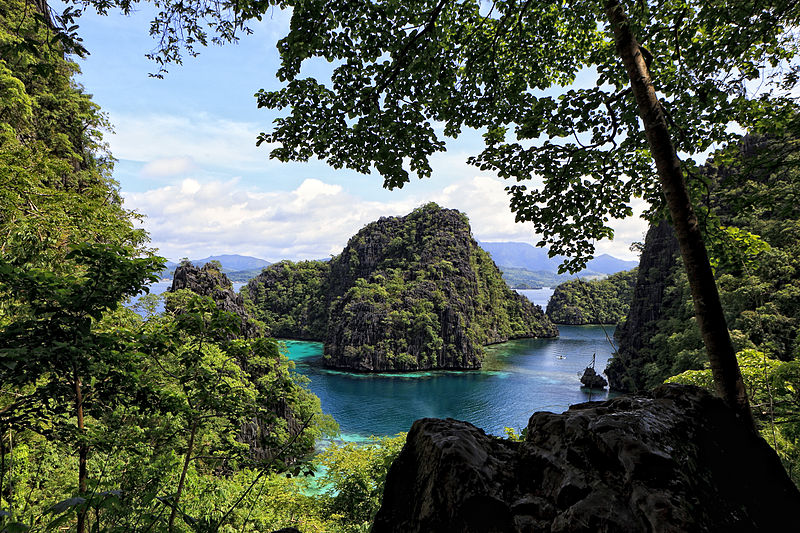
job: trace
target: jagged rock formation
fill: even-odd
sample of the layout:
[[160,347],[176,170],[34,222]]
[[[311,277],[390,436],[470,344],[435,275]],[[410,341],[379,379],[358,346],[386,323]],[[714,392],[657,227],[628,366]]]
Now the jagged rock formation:
[[[800,206],[796,192],[800,186],[800,174],[793,163],[797,153],[797,136],[794,129],[787,129],[785,135],[745,137],[736,151],[731,147],[721,159],[709,161],[702,169],[704,192],[697,196],[706,245],[715,270],[715,276],[733,346],[736,351],[752,349],[762,352],[770,359],[793,362],[800,354],[800,308],[797,304],[800,291],[800,271],[797,267],[797,258],[800,253]],[[676,240],[665,222],[648,234],[629,318],[617,331],[619,353],[606,370],[612,388],[627,391],[651,387],[683,371],[702,369],[707,362],[707,355],[696,323],[687,277],[678,257]]]
[[569,325],[604,324],[616,324],[628,315],[636,278],[636,269],[616,273],[605,279],[588,281],[576,279],[559,284],[555,289],[547,307],[547,315],[554,323]]
[[668,222],[662,220],[658,225],[650,227],[646,236],[629,311],[626,319],[617,327],[615,334],[618,350],[607,366],[605,373],[608,378],[611,389],[630,392],[643,389],[646,381],[644,375],[646,363],[651,363],[658,357],[659,351],[650,347],[650,341],[657,330],[657,322],[663,317],[663,307],[667,289],[674,284],[674,275],[679,254],[678,242],[671,226]]
[[609,383],[591,367],[587,367],[584,372],[580,380],[583,386],[590,388],[599,389],[605,388]]
[[[288,308],[292,331],[287,331],[285,319],[278,330],[287,337],[324,340],[326,366],[366,372],[435,369],[480,369],[483,353],[482,346],[515,338],[556,336],[559,332],[538,307],[508,288],[495,264],[473,239],[467,218],[460,212],[428,204],[403,217],[385,217],[368,225],[352,237],[340,255],[318,265],[281,263],[268,268],[248,285],[247,291],[257,310],[257,316],[266,322]],[[284,287],[276,305],[274,296],[278,285]],[[319,306],[324,301],[324,312]]]
[[[240,338],[253,339],[261,336],[261,330],[251,318],[245,308],[243,297],[233,292],[232,284],[224,273],[220,272],[213,264],[207,263],[201,268],[188,264],[179,265],[174,274],[171,293],[185,288],[199,295],[212,298],[219,309],[238,315],[241,319]],[[238,437],[240,441],[249,445],[251,457],[257,461],[269,461],[278,450],[272,448],[268,443],[272,441],[272,435],[277,424],[285,427],[290,438],[302,433],[303,427],[287,398],[278,395],[271,405],[265,406],[271,412],[270,421],[263,417],[256,418],[244,424]],[[295,461],[296,457],[286,456],[280,459],[289,462]],[[246,359],[238,362],[247,370],[248,366]]]
[[488,436],[468,423],[452,420],[422,419],[413,424],[405,446],[389,470],[381,505],[372,532],[422,533],[458,531],[464,533],[511,532],[728,532],[783,531],[796,521],[796,509],[800,508],[800,494],[766,442],[738,421],[721,400],[696,387],[664,385],[649,394],[576,405],[563,414],[537,413],[530,418],[525,442],[514,442]]
[[241,319],[240,336],[246,339],[259,337],[261,333],[256,323],[252,321],[245,307],[243,297],[233,291],[232,284],[225,274],[220,272],[213,264],[208,263],[199,268],[191,264],[183,264],[178,266],[175,271],[170,291],[174,292],[183,289],[188,289],[201,296],[211,297],[219,309],[238,315]]

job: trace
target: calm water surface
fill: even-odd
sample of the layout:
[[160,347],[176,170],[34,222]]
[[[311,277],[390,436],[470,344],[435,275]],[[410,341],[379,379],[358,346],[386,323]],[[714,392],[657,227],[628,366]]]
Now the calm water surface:
[[[519,430],[527,425],[528,418],[535,411],[562,412],[574,403],[607,398],[607,392],[582,390],[578,377],[596,354],[596,367],[602,372],[612,351],[602,328],[595,326],[561,326],[559,339],[532,339],[518,340],[487,347],[488,355],[483,370],[470,372],[434,372],[399,374],[358,374],[326,370],[321,365],[322,343],[285,340],[289,358],[296,362],[296,371],[310,378],[309,388],[321,399],[323,411],[333,416],[339,424],[344,437],[355,438],[372,435],[389,435],[408,430],[414,420],[425,417],[450,418],[465,420],[491,433],[501,435],[505,426]],[[605,327],[608,334],[613,336],[613,328]]]
[[520,294],[525,296],[534,303],[540,305],[544,311],[546,310],[549,300],[555,289],[548,287],[544,287],[540,289],[514,289]]
[[[600,326],[559,326],[560,337],[556,339],[532,339],[518,340],[487,347],[487,358],[481,371],[465,372],[447,372],[443,371],[401,374],[358,374],[327,370],[321,366],[323,343],[285,340],[289,358],[295,361],[297,372],[310,378],[309,388],[321,399],[323,411],[334,417],[339,424],[344,440],[359,440],[370,435],[392,435],[409,429],[414,420],[425,417],[453,418],[470,422],[490,433],[501,435],[505,426],[519,430],[527,425],[528,418],[535,411],[562,412],[574,403],[607,398],[607,392],[583,390],[578,377],[596,354],[596,368],[601,372],[613,350]],[[553,288],[517,291],[545,309]],[[150,286],[151,293],[158,294],[169,288],[172,282],[158,282]],[[605,327],[609,336],[613,336],[613,328]],[[234,283],[237,291],[244,283]]]

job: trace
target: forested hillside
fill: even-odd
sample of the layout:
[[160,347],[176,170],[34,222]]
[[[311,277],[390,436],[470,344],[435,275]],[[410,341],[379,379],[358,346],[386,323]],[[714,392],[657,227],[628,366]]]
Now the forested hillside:
[[[387,502],[400,502],[375,528],[384,531],[586,531],[599,529],[769,531],[791,528],[800,502],[800,459],[800,203],[798,73],[800,3],[789,0],[679,1],[592,0],[483,3],[478,0],[326,0],[65,0],[56,14],[46,0],[0,0],[0,532],[362,532],[370,530],[388,478]],[[628,318],[619,329],[620,351],[606,372],[619,389],[637,390],[668,380],[713,388],[719,398],[671,384],[644,395],[533,416],[524,436],[501,440],[467,423],[430,420],[417,423],[405,452],[394,462],[405,436],[374,438],[365,446],[330,442],[312,459],[319,439],[338,431],[278,343],[258,328],[324,340],[327,367],[364,372],[479,368],[485,343],[558,334],[540,308],[507,288],[490,256],[475,244],[465,214],[428,203],[405,217],[380,218],[355,235],[331,263],[280,264],[264,272],[240,301],[214,265],[185,274],[164,300],[145,295],[133,311],[125,306],[164,270],[112,176],[113,160],[102,140],[108,121],[76,79],[75,58],[84,54],[77,18],[139,9],[150,14],[156,78],[207,44],[226,44],[280,19],[288,33],[265,60],[278,71],[254,97],[271,122],[259,135],[242,125],[277,163],[323,161],[340,171],[377,175],[388,190],[434,174],[450,141],[471,130],[467,163],[507,181],[510,210],[573,272],[587,267],[599,241],[615,236],[614,221],[631,216],[644,200],[649,219],[672,221],[654,226],[647,240]],[[515,383],[513,357],[491,377]],[[407,377],[347,376],[361,385]],[[467,399],[479,410],[497,408],[479,394]],[[306,195],[296,194],[297,211],[304,215]],[[710,150],[726,146],[701,168]]]
[[156,278],[164,263],[147,248],[147,234],[135,228],[136,214],[126,210],[111,174],[113,160],[101,140],[107,126],[104,115],[74,79],[78,67],[68,57],[74,49],[67,35],[53,33],[48,12],[38,12],[35,4],[21,0],[1,0],[0,9],[0,287],[0,531],[190,531],[194,522],[218,528],[230,523],[243,528],[249,516],[277,528],[291,520],[273,507],[257,507],[249,490],[259,477],[281,486],[294,505],[307,505],[309,521],[322,522],[293,485],[276,480],[276,472],[299,466],[322,433],[335,431],[335,423],[321,414],[319,402],[297,379],[278,342],[264,338],[241,339],[240,318],[217,307],[213,301],[184,290],[171,295],[166,313],[156,313],[156,298],[142,298],[139,315],[121,305]]
[[614,274],[605,279],[588,281],[580,280],[571,280],[556,286],[547,308],[547,316],[556,324],[582,325],[589,324],[616,324],[628,315],[637,269]]
[[324,340],[328,317],[327,312],[330,263],[318,261],[304,261],[298,262],[282,261],[266,268],[243,288],[242,292],[251,304],[254,316],[262,321],[269,334],[279,338],[288,338],[318,340]]
[[[705,168],[704,175],[709,184],[707,237],[728,322],[737,349],[759,349],[775,360],[790,361],[800,356],[798,337],[800,274],[796,266],[800,243],[800,205],[796,200],[800,184],[794,161],[794,138],[748,137],[741,148],[718,155],[716,163]],[[649,266],[648,270],[666,280],[662,302],[656,314],[648,320],[656,329],[642,340],[644,348],[617,363],[628,378],[613,382],[618,389],[638,389],[651,386],[683,370],[701,368],[706,361],[699,332],[693,322],[689,289],[673,247],[667,254],[674,258],[669,262],[660,261]],[[642,262],[649,262],[670,245],[662,237],[658,248],[652,247],[643,255]],[[630,343],[626,337],[640,334],[623,326],[620,349],[625,350]],[[647,272],[640,271],[640,283],[644,288],[653,283],[646,280]],[[642,303],[649,306],[657,295],[647,295]],[[642,314],[642,308],[635,308],[631,314]]]
[[386,217],[368,225],[351,238],[341,254],[326,262],[279,263],[270,267],[248,284],[246,293],[253,305],[254,313],[274,335],[294,338],[323,340],[325,344],[325,364],[332,367],[365,371],[416,370],[436,368],[475,369],[481,366],[484,345],[521,337],[553,337],[558,333],[539,307],[507,288],[493,260],[474,242],[467,219],[462,213],[429,203],[404,217]]
[[[792,134],[779,137],[753,136],[746,138],[743,144],[720,154],[702,170],[709,187],[706,228],[710,251],[734,344],[753,399],[756,416],[770,425],[772,419],[778,420],[777,432],[765,436],[795,462],[799,460],[794,414],[800,406],[795,391],[800,383],[800,371],[797,361],[800,356],[800,272],[797,267],[800,250],[800,174],[797,169],[796,139]],[[668,224],[662,224],[648,233],[630,314],[616,332],[620,351],[606,370],[611,386],[618,390],[641,390],[652,387],[677,374],[688,372],[673,380],[691,382],[710,387],[711,379],[701,337],[693,318],[689,287],[677,253],[677,244]]]

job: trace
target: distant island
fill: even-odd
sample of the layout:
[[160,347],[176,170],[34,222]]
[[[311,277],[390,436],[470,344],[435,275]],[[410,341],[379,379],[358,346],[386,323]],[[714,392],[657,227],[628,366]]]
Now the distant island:
[[[246,282],[258,275],[263,269],[271,264],[269,261],[255,257],[236,254],[221,254],[193,260],[184,259],[197,267],[201,267],[206,264],[216,262],[220,264],[220,272],[225,274],[231,282]],[[182,262],[168,261],[165,264],[165,268],[161,273],[161,278],[164,279],[172,280],[176,269]]]
[[257,319],[261,320],[272,335],[324,341],[324,365],[332,368],[367,372],[439,369],[476,369],[481,367],[485,345],[517,338],[558,336],[558,331],[539,306],[508,288],[493,260],[473,239],[467,217],[462,213],[430,203],[403,217],[386,217],[369,224],[352,237],[341,254],[326,262],[280,262],[267,268],[242,290]]
[[607,279],[586,281],[574,279],[558,285],[555,289],[547,307],[547,315],[554,323],[569,325],[605,324],[617,324],[625,318],[629,311],[633,294],[633,289],[636,281],[637,269],[612,274]]

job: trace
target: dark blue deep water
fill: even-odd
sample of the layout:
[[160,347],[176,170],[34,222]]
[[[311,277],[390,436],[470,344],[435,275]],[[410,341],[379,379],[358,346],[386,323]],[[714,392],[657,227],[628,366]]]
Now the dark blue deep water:
[[[596,354],[596,368],[601,373],[613,350],[600,326],[560,326],[560,338],[518,340],[487,347],[488,355],[482,370],[469,372],[432,372],[401,374],[357,374],[326,370],[321,365],[322,343],[300,341],[285,341],[290,359],[295,360],[297,372],[310,377],[309,387],[321,400],[323,411],[333,416],[340,425],[342,437],[356,439],[371,435],[389,435],[408,430],[414,420],[425,417],[452,418],[467,421],[493,434],[501,435],[505,426],[519,430],[527,425],[528,418],[535,411],[563,412],[571,404],[607,398],[607,392],[582,390],[578,377]],[[605,327],[608,334],[613,336],[613,328]]]

